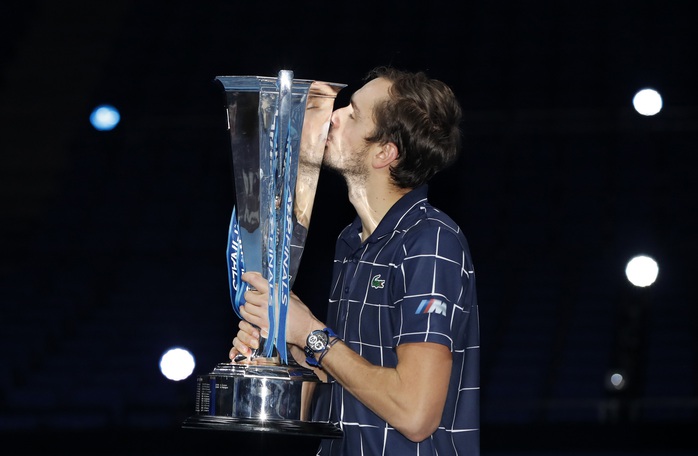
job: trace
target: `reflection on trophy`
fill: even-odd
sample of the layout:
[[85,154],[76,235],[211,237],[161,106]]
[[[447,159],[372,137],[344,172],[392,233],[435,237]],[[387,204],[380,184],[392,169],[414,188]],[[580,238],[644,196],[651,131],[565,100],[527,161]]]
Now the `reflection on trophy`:
[[311,399],[313,389],[325,387],[311,370],[302,367],[288,357],[285,338],[286,314],[290,291],[297,274],[307,235],[332,112],[336,95],[346,85],[317,81],[294,79],[291,71],[281,70],[277,78],[256,76],[220,76],[215,79],[225,88],[232,153],[236,201],[230,222],[228,244],[228,266],[231,302],[238,316],[247,286],[239,277],[246,271],[260,272],[269,281],[269,335],[260,342],[260,347],[250,359],[239,359],[232,363],[219,363],[211,373],[197,377],[195,413],[184,422],[184,427],[298,434],[331,438],[341,437],[342,431],[332,423],[311,421],[313,403]]

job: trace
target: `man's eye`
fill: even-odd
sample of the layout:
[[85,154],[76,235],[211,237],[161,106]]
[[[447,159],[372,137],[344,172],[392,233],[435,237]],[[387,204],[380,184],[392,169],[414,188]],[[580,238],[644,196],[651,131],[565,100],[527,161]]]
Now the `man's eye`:
[[354,113],[351,113],[347,116],[351,119],[354,120],[355,118],[353,114]]

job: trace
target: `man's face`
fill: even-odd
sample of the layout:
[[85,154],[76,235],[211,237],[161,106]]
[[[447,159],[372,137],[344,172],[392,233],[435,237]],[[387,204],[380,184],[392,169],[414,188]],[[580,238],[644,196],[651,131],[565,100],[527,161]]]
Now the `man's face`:
[[329,132],[323,163],[331,169],[336,170],[346,178],[359,178],[365,176],[368,171],[370,164],[368,153],[375,144],[367,144],[364,139],[374,132],[375,126],[373,115],[374,106],[388,97],[389,81],[381,77],[370,81],[353,94],[349,105],[334,111],[331,119],[332,123]]

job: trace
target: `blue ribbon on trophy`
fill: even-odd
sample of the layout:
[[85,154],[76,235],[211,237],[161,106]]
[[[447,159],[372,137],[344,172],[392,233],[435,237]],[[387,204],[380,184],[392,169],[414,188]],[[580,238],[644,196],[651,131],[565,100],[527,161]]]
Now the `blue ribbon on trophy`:
[[247,284],[241,280],[241,275],[245,272],[243,252],[242,251],[242,243],[240,237],[240,230],[237,215],[236,207],[234,207],[231,218],[228,235],[228,272],[230,296],[231,302],[235,311],[239,318],[241,318],[239,309],[244,303],[244,294],[248,288]]

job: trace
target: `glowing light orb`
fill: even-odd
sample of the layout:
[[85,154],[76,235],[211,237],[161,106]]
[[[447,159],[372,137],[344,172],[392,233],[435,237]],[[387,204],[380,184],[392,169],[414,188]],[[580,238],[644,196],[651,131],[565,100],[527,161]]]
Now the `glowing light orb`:
[[643,89],[636,93],[633,99],[633,105],[638,113],[645,116],[652,116],[658,113],[662,109],[663,103],[661,95],[656,91],[652,89]]
[[174,348],[166,351],[162,356],[159,364],[161,373],[170,380],[177,381],[183,380],[187,378],[194,372],[195,362],[193,355],[187,350],[180,348]]
[[90,122],[96,130],[103,131],[111,130],[117,126],[120,120],[120,113],[116,108],[110,105],[100,105],[93,110],[90,116]]
[[628,263],[625,270],[626,276],[632,284],[638,287],[646,287],[652,285],[657,278],[659,269],[655,260],[648,256],[640,255],[631,259]]
[[626,384],[626,380],[622,372],[611,372],[607,379],[607,383],[608,387],[612,390],[619,391],[625,388]]

